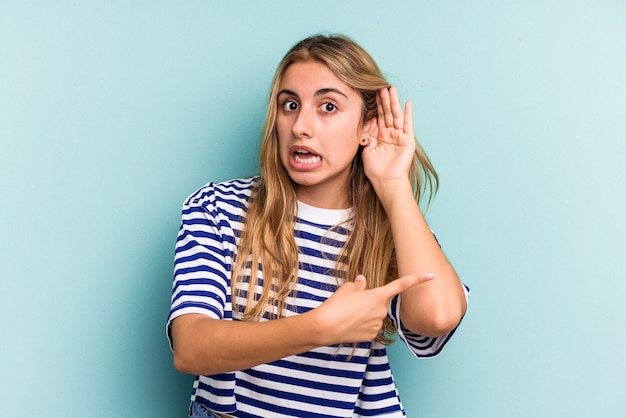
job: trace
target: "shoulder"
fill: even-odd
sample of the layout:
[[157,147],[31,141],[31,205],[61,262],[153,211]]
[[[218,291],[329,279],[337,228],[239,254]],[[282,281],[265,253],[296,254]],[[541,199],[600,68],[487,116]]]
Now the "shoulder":
[[250,197],[253,188],[259,177],[255,176],[253,177],[243,178],[217,182],[210,182],[198,189],[188,196],[183,205],[185,207],[201,207],[209,209],[224,205],[245,208]]

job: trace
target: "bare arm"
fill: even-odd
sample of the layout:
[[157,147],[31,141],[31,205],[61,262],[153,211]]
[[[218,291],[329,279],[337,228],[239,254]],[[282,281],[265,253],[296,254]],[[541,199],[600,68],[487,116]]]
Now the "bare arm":
[[366,172],[390,220],[398,263],[398,272],[400,276],[421,272],[433,272],[436,279],[421,286],[408,289],[401,294],[402,301],[400,314],[404,325],[412,331],[421,335],[432,337],[443,335],[457,326],[466,310],[466,300],[462,285],[454,270],[442,251],[429,228],[413,195],[408,173],[415,148],[411,102],[407,103],[403,112],[396,91],[393,87],[389,89],[382,89],[377,97],[379,114],[376,138],[364,152],[364,161]]
[[174,364],[177,370],[187,373],[201,375],[209,375],[243,369],[309,350],[319,345],[316,339],[317,335],[311,331],[313,324],[312,311],[306,314],[283,319],[261,322],[244,322],[213,319],[201,314],[187,314],[174,319],[171,326],[174,354]]
[[[404,325],[414,332],[425,336],[434,337],[446,334],[458,325],[466,310],[466,298],[460,281],[435,239],[412,195],[410,185],[399,186],[393,198],[386,199],[385,207],[391,223],[398,263],[399,275],[420,271],[426,271],[435,273],[436,280],[414,289],[409,289],[401,294],[402,301],[400,314]],[[391,193],[391,188],[387,186],[385,190]]]
[[365,279],[360,275],[355,281],[343,284],[333,295],[317,308],[303,314],[275,320],[260,322],[244,322],[213,319],[200,314],[188,314],[175,318],[171,325],[174,353],[174,364],[178,371],[193,374],[209,375],[244,369],[310,350],[318,346],[366,341],[372,341],[380,331],[391,298],[397,294],[420,283],[430,280],[429,275],[409,275],[377,289],[365,290]]

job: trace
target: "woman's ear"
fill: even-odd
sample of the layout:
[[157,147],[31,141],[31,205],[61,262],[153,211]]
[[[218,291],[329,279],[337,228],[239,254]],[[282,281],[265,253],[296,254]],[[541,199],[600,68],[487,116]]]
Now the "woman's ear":
[[378,129],[378,127],[377,118],[371,118],[364,123],[361,136],[372,137],[377,137]]

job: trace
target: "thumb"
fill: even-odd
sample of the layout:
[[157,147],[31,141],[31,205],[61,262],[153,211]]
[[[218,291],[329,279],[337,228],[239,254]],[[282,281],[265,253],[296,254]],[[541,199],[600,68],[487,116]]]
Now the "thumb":
[[357,275],[355,278],[354,283],[358,290],[365,290],[367,287],[367,283],[366,278],[362,275]]

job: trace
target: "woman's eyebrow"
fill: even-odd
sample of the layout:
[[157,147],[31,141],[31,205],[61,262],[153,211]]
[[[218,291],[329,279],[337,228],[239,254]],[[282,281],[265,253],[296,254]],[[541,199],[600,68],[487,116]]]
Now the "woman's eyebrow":
[[315,94],[315,96],[317,96],[329,93],[336,93],[341,95],[348,99],[348,96],[341,91],[335,88],[325,88],[318,90]]
[[283,89],[278,92],[277,96],[284,94],[296,97],[297,98],[299,98],[298,94],[295,92],[291,90],[287,89]]
[[[343,96],[347,99],[348,99],[347,95],[338,89],[334,88],[323,88],[315,92],[315,96],[318,96],[323,95],[329,93],[334,93],[339,94]],[[287,89],[283,89],[278,92],[277,96],[279,96],[283,94],[285,94],[299,98],[299,95],[294,91]]]

